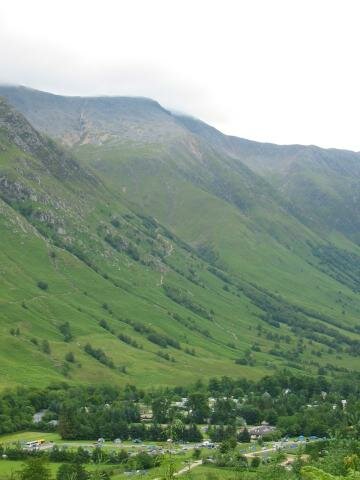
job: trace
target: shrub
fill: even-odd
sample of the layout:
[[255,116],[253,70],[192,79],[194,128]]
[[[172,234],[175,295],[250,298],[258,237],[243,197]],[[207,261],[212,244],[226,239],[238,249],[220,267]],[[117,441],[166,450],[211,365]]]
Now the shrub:
[[68,479],[77,480],[86,480],[90,477],[82,465],[78,463],[74,463],[72,464],[66,463],[68,464],[62,464],[59,468],[56,476],[56,480],[70,480]]
[[45,462],[43,458],[33,458],[28,460],[19,473],[19,478],[22,480],[35,480],[39,479],[44,480],[51,480],[51,472]]
[[65,322],[59,326],[59,329],[63,336],[65,342],[68,342],[72,339],[72,335],[70,326],[69,322]]
[[50,344],[49,344],[48,340],[44,339],[41,344],[41,351],[42,349],[43,353],[50,354],[51,352]]
[[73,353],[74,352],[68,352],[65,356],[65,360],[70,363],[75,363],[75,357]]
[[39,288],[45,291],[48,290],[48,284],[46,282],[42,281],[38,281],[37,284],[38,288]]
[[115,368],[113,361],[108,357],[102,349],[94,349],[89,343],[85,345],[84,349],[86,353],[90,355],[101,363],[107,366],[112,369]]

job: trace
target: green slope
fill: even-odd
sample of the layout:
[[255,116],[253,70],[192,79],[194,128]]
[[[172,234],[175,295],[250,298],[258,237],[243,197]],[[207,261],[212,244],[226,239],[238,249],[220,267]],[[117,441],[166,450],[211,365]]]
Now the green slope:
[[324,149],[314,146],[290,145],[285,146],[255,142],[226,136],[198,120],[186,117],[178,118],[188,129],[233,158],[247,165],[250,169],[264,177],[279,193],[288,203],[293,213],[305,223],[320,234],[324,233],[331,238],[331,234],[339,232],[359,244],[360,217],[359,200],[360,156],[359,152],[334,149]]
[[[227,374],[257,376],[284,366],[311,372],[325,367],[328,373],[345,368],[358,370],[359,318],[358,277],[360,249],[338,230],[330,236],[327,229],[304,222],[287,197],[243,164],[232,140],[194,120],[176,117],[147,99],[68,99],[23,89],[7,89],[7,96],[37,127],[72,147],[78,161],[51,141],[37,133],[19,114],[0,102],[0,170],[2,273],[0,277],[1,385],[52,381],[91,382],[107,381],[142,384],[179,384],[198,378]],[[104,351],[106,365],[84,351],[86,343]],[[72,338],[64,341],[64,323],[69,322]],[[50,341],[51,354],[43,352],[42,340]],[[77,361],[69,364],[64,357],[71,350]],[[47,282],[48,290],[39,289],[38,282]]]
[[[140,217],[125,207],[89,172],[66,179],[65,171],[73,166],[74,160],[65,165],[62,180],[50,173],[41,160],[27,152],[25,146],[37,141],[46,145],[48,141],[36,134],[24,120],[1,103],[1,237],[2,241],[1,310],[1,377],[3,386],[14,384],[45,384],[54,380],[131,382],[182,383],[198,376],[241,372],[250,375],[251,367],[235,365],[234,359],[243,354],[255,336],[255,332],[238,339],[232,329],[239,328],[239,324],[234,325],[233,312],[251,317],[247,310],[248,302],[222,290],[223,282],[207,271],[207,264],[200,259],[184,244],[150,218]],[[195,296],[190,309],[179,305],[166,295],[162,283],[181,289],[188,297]],[[114,362],[116,368],[108,368],[84,352],[87,341],[95,348],[101,348]],[[182,348],[164,347],[148,339],[150,333],[177,340]],[[60,327],[68,321],[73,339],[66,343]],[[64,360],[69,350],[75,354],[76,362],[72,365]],[[259,375],[265,371],[265,361],[260,361],[254,368]],[[51,354],[43,353],[42,340],[50,341]],[[116,337],[120,334],[131,339],[130,345]],[[134,260],[134,251],[129,249],[130,243],[139,254],[139,261]],[[98,325],[104,318],[111,332]],[[45,281],[49,288],[42,290],[37,284]],[[159,351],[170,356],[170,360],[159,356]],[[25,148],[20,149],[14,141]],[[135,343],[143,348],[134,348]]]

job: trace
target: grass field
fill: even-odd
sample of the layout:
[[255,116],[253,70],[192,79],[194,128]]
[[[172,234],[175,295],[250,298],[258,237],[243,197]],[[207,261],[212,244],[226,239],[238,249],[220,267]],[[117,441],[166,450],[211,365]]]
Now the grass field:
[[[223,478],[227,479],[236,477],[236,470],[229,468],[221,468],[211,464],[197,465],[188,473],[186,471],[190,464],[194,464],[193,453],[193,448],[198,444],[188,444],[189,450],[185,452],[181,450],[182,445],[173,444],[172,449],[175,453],[171,454],[167,453],[160,456],[161,460],[160,466],[152,468],[145,473],[146,478],[152,479],[165,477],[170,468],[176,472],[181,470],[185,470],[181,477],[187,479],[194,478],[199,480],[213,478]],[[0,444],[8,444],[33,440],[41,438],[60,446],[66,444],[68,448],[76,449],[82,445],[85,449],[93,445],[93,441],[82,441],[66,442],[62,441],[58,434],[32,431],[25,431],[9,435],[4,435],[0,436]],[[268,459],[274,456],[274,442],[266,442],[261,446],[253,442],[252,444],[242,443],[238,443],[237,447],[237,451],[242,454],[256,454],[264,459]],[[120,445],[115,445],[110,441],[106,441],[103,448],[109,452],[115,449],[124,449],[130,453],[136,454],[141,451],[147,451],[148,446],[153,445],[168,448],[167,442],[145,442],[141,444],[135,444],[129,441],[124,442]],[[85,465],[87,470],[92,471],[96,469],[104,469],[110,471],[113,480],[123,480],[129,477],[129,473],[124,473],[132,470],[130,466],[118,465],[113,465],[106,463],[95,465],[91,463]],[[0,459],[0,478],[20,470],[24,462],[22,461],[13,461],[5,459]],[[295,440],[292,444],[295,448],[288,448],[283,451],[287,456],[292,455],[297,451],[298,445]],[[214,450],[201,449],[201,458],[206,459],[214,455]],[[54,477],[60,464],[56,463],[48,463]],[[130,475],[143,476],[134,472]]]

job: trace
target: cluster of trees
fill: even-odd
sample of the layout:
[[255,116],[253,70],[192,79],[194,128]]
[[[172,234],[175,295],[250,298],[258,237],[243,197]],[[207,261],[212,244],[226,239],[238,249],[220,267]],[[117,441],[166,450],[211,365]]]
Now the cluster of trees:
[[116,367],[115,366],[113,360],[107,356],[103,350],[99,348],[98,349],[94,348],[88,343],[84,346],[84,351],[91,356],[97,360],[101,363],[107,366],[112,369]]
[[70,326],[69,322],[68,321],[64,323],[59,325],[59,330],[63,336],[65,342],[69,342],[71,341],[73,337]]
[[360,269],[360,256],[354,253],[343,250],[331,245],[323,245],[319,246],[313,247],[312,252],[320,261],[320,267],[339,282],[347,286],[356,292],[360,292],[360,283],[359,279]]
[[[315,377],[299,376],[284,371],[272,376],[268,376],[256,382],[247,379],[213,378],[207,383],[198,382],[190,387],[183,386],[145,391],[129,385],[123,388],[112,386],[87,387],[81,386],[75,387],[64,384],[52,385],[45,389],[25,388],[2,392],[0,396],[0,434],[13,432],[29,428],[50,429],[49,419],[59,419],[59,430],[64,438],[96,439],[100,437],[119,438],[162,439],[169,434],[166,426],[180,420],[184,426],[184,441],[188,431],[192,438],[199,437],[193,426],[207,423],[213,426],[213,438],[224,436],[228,426],[236,425],[239,432],[244,424],[255,425],[265,420],[279,429],[282,434],[327,436],[336,429],[344,429],[350,417],[360,406],[360,388],[359,377],[343,375],[341,380],[329,380],[322,376]],[[152,424],[144,425],[140,413],[140,409],[153,410]],[[47,414],[39,425],[32,425],[33,413],[47,409]],[[98,350],[87,347],[89,355]],[[176,403],[183,398],[187,398],[180,405]],[[343,408],[344,398],[348,404]],[[69,356],[68,361],[76,361]]]
[[108,232],[104,238],[104,240],[116,250],[121,252],[122,251],[130,256],[133,260],[138,261],[140,260],[140,253],[138,247],[132,242],[125,239],[120,235],[114,235]]
[[167,361],[173,362],[174,363],[176,362],[175,358],[170,355],[169,354],[169,353],[162,351],[158,351],[157,354],[160,358],[162,358]]
[[[55,447],[52,451],[31,453],[22,451],[22,459],[26,459],[21,469],[15,473],[11,474],[11,480],[50,480],[54,478],[49,467],[48,462],[67,462],[61,464],[58,469],[56,475],[56,480],[110,480],[112,474],[111,465],[122,465],[124,468],[132,470],[146,470],[160,465],[160,458],[156,456],[152,456],[144,452],[140,452],[131,457],[125,450],[108,453],[100,449],[96,449],[90,454],[86,450],[79,448],[77,452],[72,452],[65,449],[60,450]],[[83,464],[91,463],[96,465],[95,469],[89,473]],[[107,464],[107,469],[104,468],[104,464]],[[8,455],[7,449],[4,454]]]
[[79,446],[76,450],[65,447],[59,447],[55,445],[51,450],[25,450],[18,445],[12,446],[4,446],[0,445],[0,456],[5,456],[10,460],[27,460],[35,458],[40,458],[46,461],[56,463],[69,463],[81,465],[86,464],[105,464],[120,465],[135,464],[141,468],[150,468],[156,465],[158,461],[157,457],[146,454],[146,458],[144,457],[143,452],[139,451],[138,455],[130,456],[128,452],[124,449],[108,451],[99,447],[89,450]]
[[165,441],[170,437],[176,440],[196,442],[202,440],[202,435],[196,424],[186,424],[179,419],[175,422],[168,425],[162,425],[155,421],[150,424],[140,423],[139,409],[130,402],[120,406],[103,407],[88,409],[75,409],[72,407],[62,409],[59,416],[59,425],[58,429],[60,434],[63,439],[71,440],[78,439],[91,439],[95,440],[100,437],[113,439],[118,438],[125,440],[136,439],[156,441]]
[[[234,293],[238,295],[243,294],[247,297],[259,308],[263,311],[262,320],[272,326],[278,328],[282,324],[287,324],[296,336],[306,338],[324,345],[336,351],[345,346],[349,354],[358,355],[360,351],[360,342],[338,331],[335,327],[352,332],[357,332],[357,327],[347,327],[342,323],[327,315],[297,305],[293,305],[280,296],[276,295],[257,285],[247,283],[229,276],[226,272],[212,265],[207,269],[225,283],[224,288],[229,291],[229,286],[233,287]],[[326,271],[343,283],[358,291],[360,283],[358,277],[360,262],[360,257],[354,254],[349,254],[331,246],[313,247],[313,252],[326,267]],[[313,319],[322,320],[320,322]],[[274,350],[275,354],[279,351]]]
[[[146,336],[147,340],[163,348],[172,347],[176,349],[181,349],[181,345],[177,340],[172,338],[167,335],[161,334],[152,328],[139,322],[133,321],[128,319],[122,320],[132,326],[135,331],[141,334]],[[134,339],[127,335],[122,333],[118,334],[118,339],[127,344],[139,349],[144,347]],[[114,335],[116,334],[105,319],[99,320],[99,325],[110,333]],[[164,352],[160,352],[160,356],[168,360],[172,359],[168,354]]]
[[172,347],[176,349],[181,349],[181,345],[176,339],[172,338],[167,335],[162,334],[158,332],[149,326],[139,322],[128,319],[121,319],[126,323],[131,326],[134,330],[142,335],[145,335],[147,339],[151,342],[164,348],[168,347]]
[[170,299],[179,304],[190,310],[194,313],[208,320],[213,320],[213,312],[210,312],[202,306],[194,302],[184,291],[177,287],[165,284],[163,286],[165,293]]
[[141,349],[143,348],[141,344],[139,344],[136,340],[125,334],[120,333],[118,336],[119,340],[135,348]]

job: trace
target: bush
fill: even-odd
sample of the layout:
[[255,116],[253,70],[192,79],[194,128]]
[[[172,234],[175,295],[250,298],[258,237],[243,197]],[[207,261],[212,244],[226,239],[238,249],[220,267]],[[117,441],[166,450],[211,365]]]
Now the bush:
[[59,330],[63,336],[65,342],[69,342],[73,337],[72,336],[71,330],[69,322],[65,322],[59,326]]
[[247,429],[248,428],[244,428],[238,435],[238,441],[241,442],[245,443],[249,443],[251,439],[250,435]]
[[20,469],[19,476],[20,480],[51,480],[51,471],[45,463],[44,459],[40,458],[33,458],[28,460],[21,470]]
[[77,463],[72,464],[66,463],[68,464],[62,464],[59,468],[56,476],[56,480],[87,480],[89,477],[89,475],[81,464]]
[[68,352],[65,356],[65,360],[70,363],[75,363],[75,357],[73,353],[74,352]]
[[45,291],[48,290],[48,284],[46,282],[42,281],[38,281],[37,284],[38,288],[39,288]]
[[44,339],[41,344],[41,351],[42,349],[43,353],[50,354],[51,352],[50,344],[49,344],[48,340]]
[[260,466],[261,461],[260,457],[256,456],[254,456],[251,461],[251,466],[252,468],[256,468]]
[[179,288],[174,286],[164,284],[163,287],[165,293],[170,299],[179,304],[190,310],[194,313],[208,320],[212,320],[214,315],[201,305],[195,303],[188,295],[186,292]]
[[102,349],[94,349],[89,343],[85,345],[84,349],[86,353],[90,355],[101,363],[107,366],[112,369],[115,368],[113,361],[108,357]]

